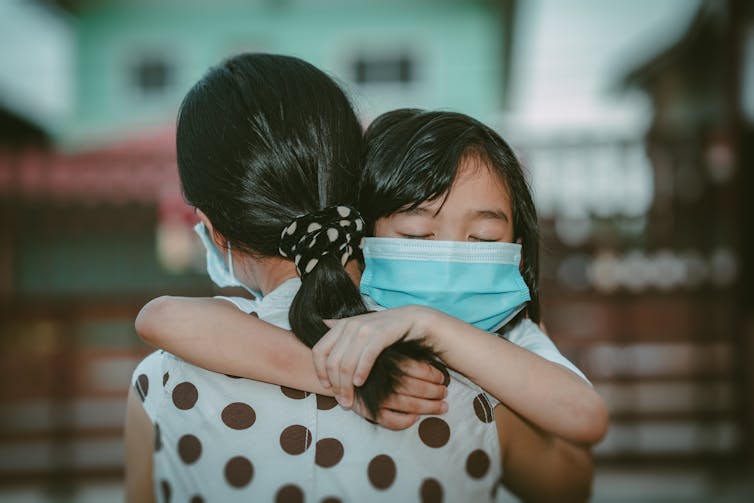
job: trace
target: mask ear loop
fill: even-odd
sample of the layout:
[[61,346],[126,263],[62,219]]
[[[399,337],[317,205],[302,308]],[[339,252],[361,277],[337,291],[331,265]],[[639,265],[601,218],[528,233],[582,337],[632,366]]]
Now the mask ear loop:
[[233,264],[232,254],[231,249],[231,245],[230,241],[227,241],[227,246],[228,266],[229,272],[231,276],[231,277],[235,278]]

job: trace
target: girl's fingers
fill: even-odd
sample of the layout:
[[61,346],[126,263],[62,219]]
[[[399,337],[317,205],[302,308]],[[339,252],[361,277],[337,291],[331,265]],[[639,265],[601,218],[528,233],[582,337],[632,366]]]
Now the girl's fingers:
[[447,387],[444,385],[430,382],[408,376],[404,376],[396,388],[396,393],[431,400],[438,400],[447,397]]
[[362,347],[355,341],[342,336],[341,340],[344,347],[344,352],[339,364],[339,374],[338,378],[339,384],[339,393],[342,400],[341,404],[347,407],[351,405],[353,401],[354,389],[354,373],[361,357]]
[[[342,406],[349,408],[351,404],[345,403],[342,396],[344,385],[340,372],[341,362],[344,356],[348,346],[342,337],[337,340],[328,357],[326,363],[326,368],[329,380],[330,380],[335,397]],[[351,385],[350,381],[346,384]]]
[[[322,385],[326,388],[330,388],[332,384],[329,377],[327,369],[327,360],[333,348],[339,339],[339,336],[343,329],[344,323],[338,324],[336,319],[333,327],[312,347],[313,359],[316,373]],[[332,320],[324,320],[327,322]]]
[[426,362],[422,362],[411,359],[401,362],[399,365],[402,371],[408,376],[434,383],[441,384],[445,382],[445,374],[434,366]]
[[384,427],[393,430],[400,430],[408,428],[418,420],[419,416],[415,414],[406,414],[388,409],[383,407],[379,410],[377,418],[373,418],[361,401],[357,399],[354,402],[352,410],[369,421],[375,422]]
[[384,427],[393,430],[403,430],[413,425],[419,418],[419,416],[415,414],[405,414],[387,409],[380,409],[380,411],[376,422]]
[[377,358],[384,348],[375,341],[373,340],[360,352],[360,358],[353,374],[353,379],[352,381],[354,386],[361,386],[367,379],[374,365]]
[[444,414],[448,409],[448,404],[442,400],[430,400],[399,394],[394,394],[389,397],[382,403],[382,407],[407,414],[421,415],[430,414]]

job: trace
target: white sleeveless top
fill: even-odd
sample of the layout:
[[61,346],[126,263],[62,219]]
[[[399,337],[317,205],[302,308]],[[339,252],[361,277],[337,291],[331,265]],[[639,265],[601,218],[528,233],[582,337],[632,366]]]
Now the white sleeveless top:
[[[493,410],[498,401],[456,372],[450,371],[447,400],[450,410],[442,416],[425,416],[407,430],[392,431],[370,423],[351,411],[341,408],[334,399],[283,387],[211,372],[190,364],[165,351],[156,351],[145,358],[134,371],[133,383],[142,398],[145,410],[155,426],[153,479],[157,501],[191,502],[230,501],[291,502],[445,501],[449,502],[492,501],[501,476],[501,456]],[[288,310],[301,282],[292,278],[258,302],[230,299],[245,311],[255,313],[262,319],[288,330]]]

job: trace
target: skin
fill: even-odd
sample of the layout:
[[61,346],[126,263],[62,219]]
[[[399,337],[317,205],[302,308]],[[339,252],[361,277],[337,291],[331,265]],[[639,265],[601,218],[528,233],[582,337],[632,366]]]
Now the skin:
[[503,475],[502,484],[523,501],[530,503],[543,502],[564,503],[589,501],[591,494],[591,484],[593,476],[593,460],[590,449],[580,448],[540,430],[506,407],[501,404],[494,409],[496,425],[501,446]]
[[153,468],[153,445],[154,431],[153,426],[144,409],[135,390],[131,387],[128,394],[125,427],[125,444],[126,452],[125,475],[126,503],[149,503],[154,501],[152,478]]

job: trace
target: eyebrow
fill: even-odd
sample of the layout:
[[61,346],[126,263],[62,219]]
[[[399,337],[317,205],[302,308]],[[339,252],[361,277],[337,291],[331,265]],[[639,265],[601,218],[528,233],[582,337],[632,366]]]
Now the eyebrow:
[[418,206],[418,207],[403,209],[396,212],[396,213],[410,215],[424,215],[429,214],[434,212],[424,207]]
[[[474,217],[479,218],[501,220],[506,222],[510,222],[510,219],[506,213],[502,210],[470,210]],[[397,213],[407,215],[425,215],[432,214],[433,216],[437,213],[427,208],[419,206],[414,208],[409,208],[395,212]]]
[[473,210],[473,214],[477,217],[488,219],[493,219],[502,220],[508,223],[510,220],[508,216],[504,211],[500,210]]

